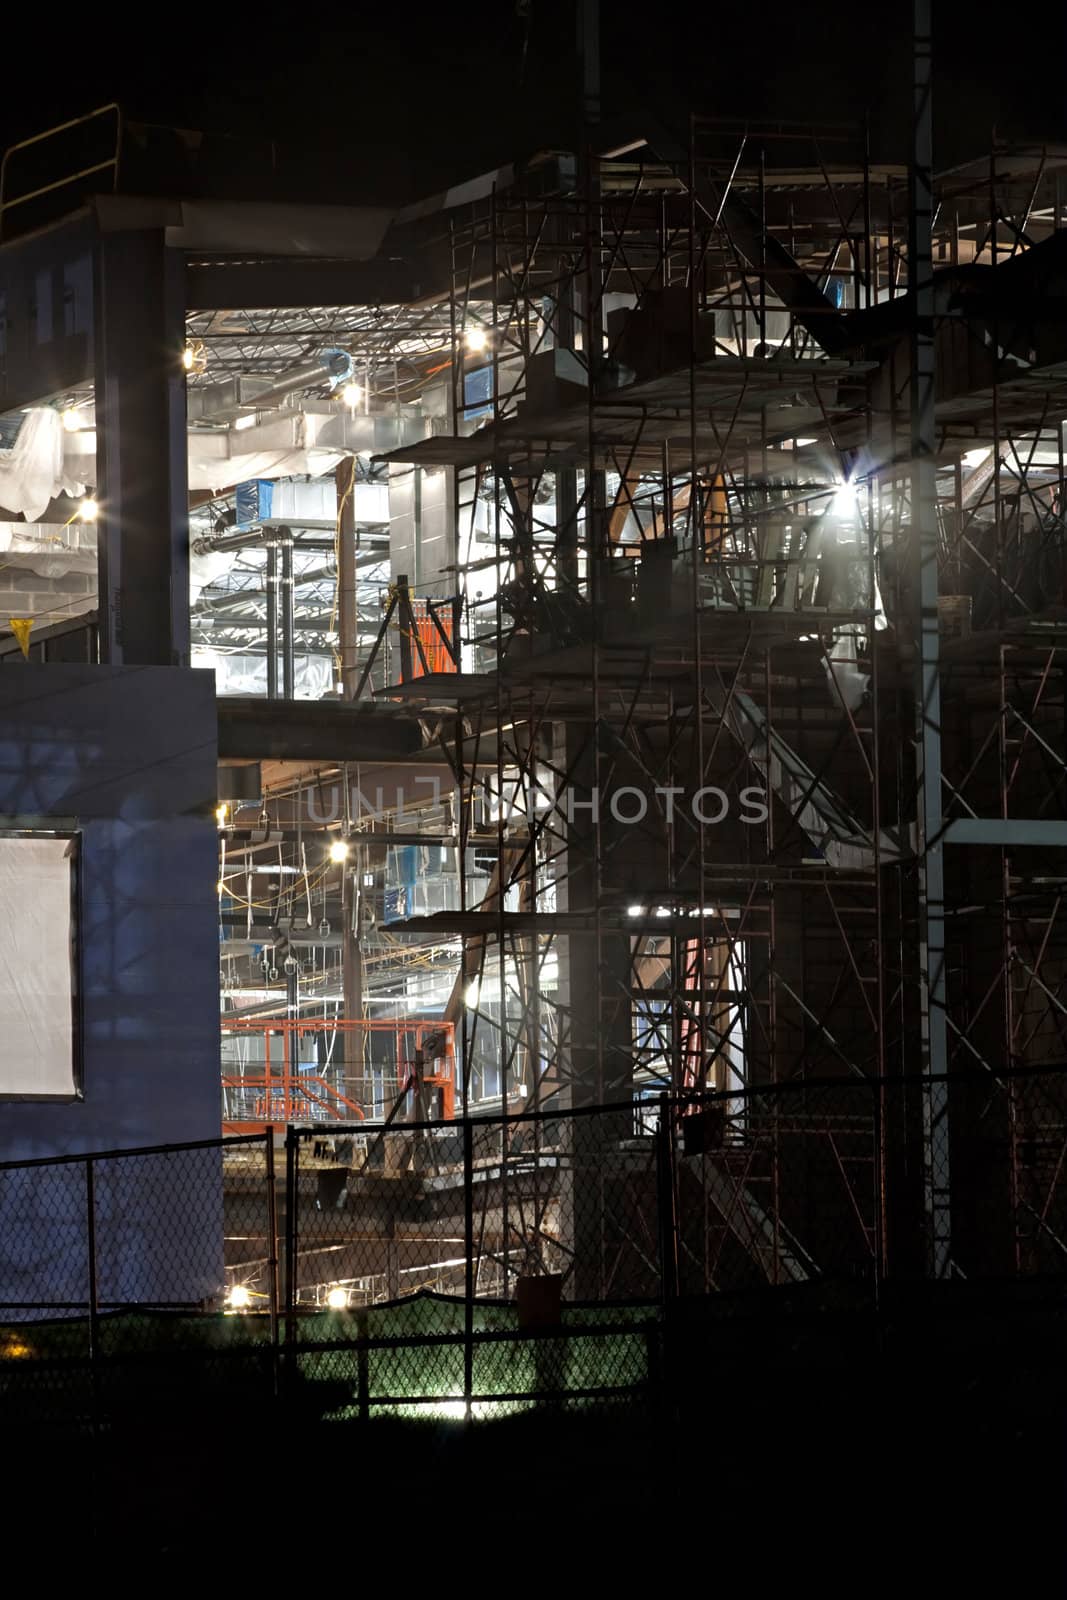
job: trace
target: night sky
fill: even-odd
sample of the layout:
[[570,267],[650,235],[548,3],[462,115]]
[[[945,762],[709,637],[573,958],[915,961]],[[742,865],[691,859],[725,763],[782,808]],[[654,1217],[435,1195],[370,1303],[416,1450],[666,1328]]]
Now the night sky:
[[[342,8],[268,5],[166,12],[163,7],[123,13],[146,21],[139,37],[90,9],[18,7],[4,21],[0,145],[113,98],[136,118],[316,150],[352,200],[403,201],[537,148],[572,143],[576,76],[573,0],[529,0],[527,20],[515,0],[470,0],[462,5],[378,2]],[[651,104],[683,123],[689,104],[714,114],[838,121],[870,115],[874,156],[890,160],[905,157],[908,125],[910,4],[804,6],[799,0],[732,7],[649,0],[647,7],[602,0],[605,115],[621,115]],[[948,165],[988,149],[990,133],[1067,142],[1067,98],[1061,75],[1067,51],[1067,7],[1033,0],[1009,13],[1026,30],[993,19],[980,0],[935,0],[935,109],[938,165]]]

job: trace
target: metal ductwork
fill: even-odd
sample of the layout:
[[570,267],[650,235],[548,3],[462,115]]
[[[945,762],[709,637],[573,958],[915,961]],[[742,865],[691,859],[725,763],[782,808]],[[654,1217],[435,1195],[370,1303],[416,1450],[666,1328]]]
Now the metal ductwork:
[[342,349],[330,348],[322,351],[310,362],[281,375],[269,388],[256,395],[253,404],[256,409],[265,409],[278,403],[289,395],[310,388],[327,384],[332,391],[351,378],[354,371],[353,357]]

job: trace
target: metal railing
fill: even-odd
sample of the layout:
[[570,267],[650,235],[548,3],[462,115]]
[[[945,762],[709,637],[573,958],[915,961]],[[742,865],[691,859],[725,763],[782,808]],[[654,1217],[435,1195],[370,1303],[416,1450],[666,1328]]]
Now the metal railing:
[[[4,237],[6,220],[11,211],[101,173],[112,171],[112,188],[117,190],[122,141],[123,120],[120,106],[112,101],[80,117],[69,120],[8,147],[0,160],[0,242]],[[66,133],[112,115],[115,119],[115,139],[113,151],[103,159],[93,162],[25,191],[11,195],[9,191],[8,169],[13,158],[30,148],[36,148]]]

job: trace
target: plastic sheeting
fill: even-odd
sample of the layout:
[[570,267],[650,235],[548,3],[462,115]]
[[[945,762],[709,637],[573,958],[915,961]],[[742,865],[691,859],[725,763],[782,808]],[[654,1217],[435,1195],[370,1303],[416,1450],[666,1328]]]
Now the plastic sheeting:
[[[265,656],[242,653],[229,654],[208,649],[193,649],[191,655],[192,667],[214,669],[219,696],[235,696],[246,695],[264,697],[267,691],[267,666]],[[320,699],[333,693],[335,688],[335,674],[333,662],[324,656],[298,654],[294,661],[294,685],[297,698]]]
[[0,1096],[27,1098],[70,1097],[75,1093],[72,994],[72,923],[71,840],[46,837],[0,838],[0,903],[5,911],[0,923]]
[[64,430],[59,412],[51,407],[39,407],[26,412],[12,449],[0,450],[0,506],[11,513],[21,513],[28,521],[36,521],[43,517],[51,501],[62,493],[81,497],[85,486],[68,477],[64,465]]
[[237,559],[237,551],[219,551],[199,553],[192,551],[189,559],[190,583],[190,605],[195,606],[204,588],[216,582],[233,568]]
[[256,452],[219,458],[198,459],[191,451],[188,468],[190,489],[217,493],[252,479],[277,479],[283,477],[307,475],[318,476],[334,472],[342,457],[340,452],[298,449]]
[[52,581],[72,572],[95,576],[97,568],[96,528],[81,526],[64,527],[50,524],[30,528],[24,523],[0,522],[0,552],[12,558],[2,564],[6,567],[27,569]]

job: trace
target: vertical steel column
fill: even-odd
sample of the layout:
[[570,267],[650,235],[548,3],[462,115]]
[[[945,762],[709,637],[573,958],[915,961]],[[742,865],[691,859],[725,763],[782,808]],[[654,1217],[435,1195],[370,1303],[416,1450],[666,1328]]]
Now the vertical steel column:
[[115,664],[188,665],[190,648],[189,556],[186,400],[182,354],[185,343],[184,262],[180,253],[165,246],[162,229],[105,233],[96,244],[94,264],[94,376],[96,401],[100,635],[102,660]]
[[278,568],[277,548],[273,536],[269,534],[266,545],[266,646],[267,668],[267,699],[276,699],[278,695]]
[[342,697],[347,700],[354,700],[358,678],[358,600],[356,560],[357,550],[354,510],[355,457],[344,457],[336,469],[337,506],[337,570],[339,675]]
[[281,547],[280,606],[283,687],[283,698],[288,701],[295,699],[295,607],[293,561],[293,537],[291,528],[279,528]]
[[341,899],[342,903],[342,948],[341,953],[343,1004],[343,1017],[358,1025],[343,1031],[342,1040],[346,1097],[358,1104],[362,1102],[365,1048],[365,1032],[362,1026],[365,1011],[364,992],[364,966],[362,940],[362,854],[357,845],[354,863],[342,865]]
[[929,1269],[937,1279],[951,1272],[951,1238],[947,1056],[943,826],[941,794],[941,710],[939,656],[938,577],[939,532],[937,510],[934,317],[932,234],[931,0],[913,0],[914,103],[909,264],[913,305],[911,340],[911,500],[910,593],[915,631],[918,895],[921,1062],[926,1083],[923,1102],[924,1200]]

